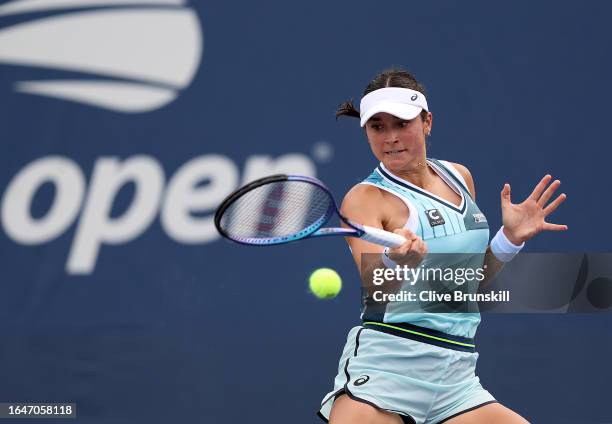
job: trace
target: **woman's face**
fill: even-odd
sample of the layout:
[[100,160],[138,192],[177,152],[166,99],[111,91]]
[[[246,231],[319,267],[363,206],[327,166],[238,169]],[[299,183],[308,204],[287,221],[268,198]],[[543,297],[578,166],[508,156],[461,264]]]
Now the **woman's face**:
[[404,120],[388,113],[381,112],[369,119],[365,126],[367,135],[372,151],[376,157],[380,161],[390,170],[402,170],[415,166],[426,157],[425,139],[431,128],[432,116],[430,112],[423,121],[420,115],[411,120]]

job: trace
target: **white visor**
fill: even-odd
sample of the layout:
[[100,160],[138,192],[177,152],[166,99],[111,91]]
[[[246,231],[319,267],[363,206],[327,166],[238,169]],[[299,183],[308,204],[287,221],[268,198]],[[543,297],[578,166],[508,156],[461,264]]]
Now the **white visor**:
[[426,99],[424,95],[417,91],[405,88],[393,87],[386,87],[371,92],[362,98],[360,104],[360,124],[362,128],[370,118],[374,115],[381,112],[385,112],[402,119],[409,120],[415,118],[423,110],[429,111]]

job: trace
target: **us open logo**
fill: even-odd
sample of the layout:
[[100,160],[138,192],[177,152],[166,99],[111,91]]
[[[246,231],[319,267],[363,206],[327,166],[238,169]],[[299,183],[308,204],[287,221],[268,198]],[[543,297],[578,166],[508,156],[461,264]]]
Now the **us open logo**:
[[[75,102],[124,113],[144,113],[163,107],[177,98],[182,90],[187,88],[196,74],[201,60],[203,45],[203,36],[197,14],[182,0],[14,0],[0,6],[0,19],[4,16],[45,12],[46,16],[26,21],[0,29],[0,63],[46,69],[69,72],[71,77],[29,81],[16,81],[14,87],[17,92]],[[73,73],[83,73],[83,77],[75,79]]]

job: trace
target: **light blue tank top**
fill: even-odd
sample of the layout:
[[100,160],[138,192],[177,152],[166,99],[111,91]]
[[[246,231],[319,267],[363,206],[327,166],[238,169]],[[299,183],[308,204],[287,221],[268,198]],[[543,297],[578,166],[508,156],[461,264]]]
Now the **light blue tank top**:
[[[461,198],[461,204],[457,206],[393,174],[381,164],[361,183],[372,185],[395,195],[405,203],[410,212],[405,226],[424,240],[428,248],[428,254],[422,265],[431,268],[437,267],[445,269],[455,266],[478,268],[482,266],[489,239],[489,228],[485,217],[471,197],[463,178],[450,163],[434,159],[427,159],[428,164]],[[363,321],[376,321],[388,323],[408,323],[463,337],[474,337],[477,327],[480,322],[480,314],[476,312],[454,313],[439,313],[415,312],[414,304],[409,307],[401,302],[392,302],[385,304],[375,302],[364,294],[362,316]],[[468,257],[467,263],[462,259],[462,263],[442,263]],[[454,254],[460,255],[436,255],[437,253]],[[470,253],[478,255],[463,255]]]

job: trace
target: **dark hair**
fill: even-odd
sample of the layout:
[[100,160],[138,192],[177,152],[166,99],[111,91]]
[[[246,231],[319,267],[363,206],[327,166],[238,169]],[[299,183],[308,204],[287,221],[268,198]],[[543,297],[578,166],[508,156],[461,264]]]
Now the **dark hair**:
[[[377,75],[368,85],[364,91],[363,96],[373,91],[387,87],[396,87],[412,89],[426,95],[424,87],[416,79],[413,75],[403,69],[394,67],[386,70]],[[356,117],[360,118],[360,112],[355,108],[352,99],[341,104],[336,112],[336,119],[342,116]],[[428,112],[423,110],[420,115],[423,121],[426,117]]]

